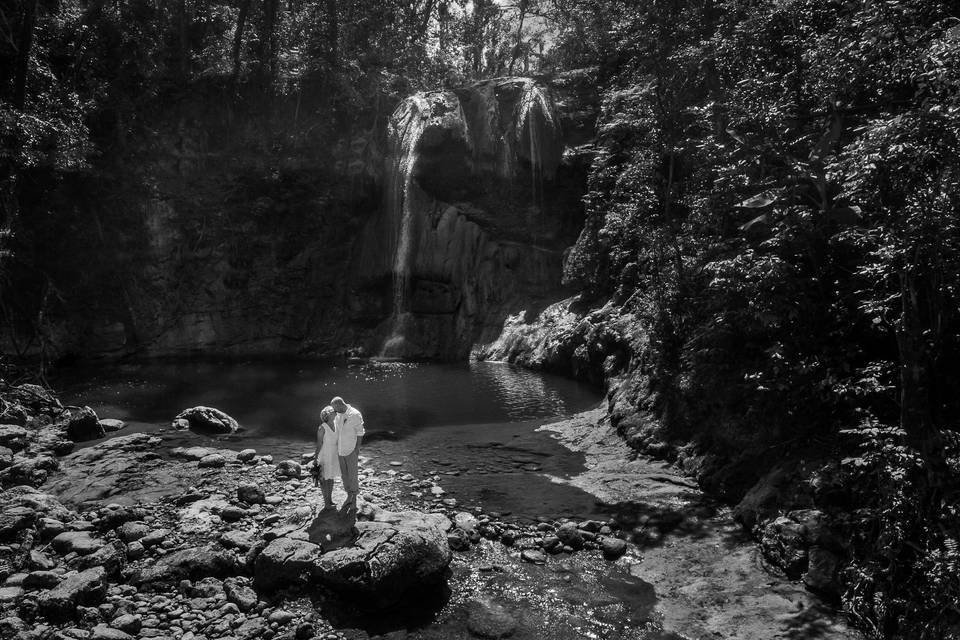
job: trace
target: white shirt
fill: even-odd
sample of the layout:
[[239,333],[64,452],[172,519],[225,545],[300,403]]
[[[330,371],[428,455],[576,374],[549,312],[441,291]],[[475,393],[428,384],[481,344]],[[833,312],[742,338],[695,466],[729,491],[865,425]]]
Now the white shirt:
[[355,449],[358,437],[365,434],[363,418],[360,412],[355,408],[348,404],[344,413],[337,413],[334,422],[338,435],[338,454],[341,456],[349,455]]

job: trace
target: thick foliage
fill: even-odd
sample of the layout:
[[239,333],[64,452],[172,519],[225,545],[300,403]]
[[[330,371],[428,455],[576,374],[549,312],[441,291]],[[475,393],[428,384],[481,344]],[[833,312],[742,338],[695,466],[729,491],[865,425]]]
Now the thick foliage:
[[748,460],[759,473],[781,451],[822,457],[852,446],[838,431],[864,422],[898,437],[868,439],[849,484],[849,503],[861,505],[862,537],[852,549],[847,606],[875,636],[940,637],[956,632],[957,556],[957,470],[947,451],[960,403],[955,391],[960,373],[960,321],[955,302],[960,279],[960,160],[960,66],[960,17],[956,3],[913,0],[843,1],[678,2],[651,0],[634,11],[603,12],[618,3],[592,2],[607,19],[596,52],[609,79],[587,204],[588,222],[566,265],[566,281],[619,302],[643,322],[650,346],[640,359],[668,434],[683,439],[695,433],[714,454]]

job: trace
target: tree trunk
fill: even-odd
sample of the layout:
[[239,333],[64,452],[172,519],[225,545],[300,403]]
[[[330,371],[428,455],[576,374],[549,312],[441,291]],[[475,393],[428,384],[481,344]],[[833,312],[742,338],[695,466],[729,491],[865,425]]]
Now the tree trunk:
[[180,0],[178,7],[178,22],[179,50],[179,67],[182,84],[185,86],[188,79],[188,50],[187,27],[187,19],[186,0]]
[[527,1],[523,0],[518,4],[519,20],[516,35],[516,41],[512,51],[512,55],[508,70],[508,75],[513,75],[516,62],[521,52],[522,42],[522,31],[526,15],[527,7]]
[[233,67],[231,77],[231,84],[235,86],[239,78],[243,37],[244,30],[250,4],[250,0],[243,0],[240,6],[233,41],[232,53]]
[[277,44],[276,23],[278,8],[278,0],[264,0],[261,39],[261,71],[264,81],[264,89],[271,87],[276,77],[277,67]]
[[944,442],[933,416],[931,386],[934,374],[933,355],[938,342],[934,329],[924,316],[925,301],[924,281],[915,274],[901,271],[900,278],[901,310],[900,325],[896,334],[900,358],[900,417],[901,425],[911,445],[918,450],[927,466],[927,476],[931,489],[940,488],[949,477],[949,471],[944,458]]
[[337,6],[336,0],[326,0],[327,37],[328,41],[328,61],[332,67],[337,67],[339,63],[339,48],[338,44],[339,34],[339,26]]
[[14,78],[13,106],[21,110],[25,103],[27,79],[32,48],[34,31],[38,6],[38,0],[28,0],[25,4],[25,11],[18,40],[18,53]]

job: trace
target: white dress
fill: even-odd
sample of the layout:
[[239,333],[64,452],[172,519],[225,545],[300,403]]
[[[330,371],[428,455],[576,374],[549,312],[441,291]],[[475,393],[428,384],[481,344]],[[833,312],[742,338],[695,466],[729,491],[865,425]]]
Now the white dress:
[[324,430],[323,443],[319,455],[319,459],[322,469],[322,478],[328,480],[340,477],[340,471],[338,449],[338,432],[334,431],[325,423],[321,423],[318,429],[322,428]]

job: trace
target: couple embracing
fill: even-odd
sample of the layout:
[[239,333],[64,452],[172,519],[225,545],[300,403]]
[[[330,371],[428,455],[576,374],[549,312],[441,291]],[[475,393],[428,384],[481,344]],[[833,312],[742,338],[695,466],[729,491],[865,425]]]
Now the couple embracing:
[[324,510],[334,508],[332,495],[334,482],[340,476],[348,498],[341,508],[356,509],[359,489],[358,470],[358,453],[364,430],[364,425],[361,413],[338,396],[332,399],[330,405],[323,408],[320,415],[321,423],[318,427],[314,460],[315,468],[319,469],[319,481],[324,503]]

